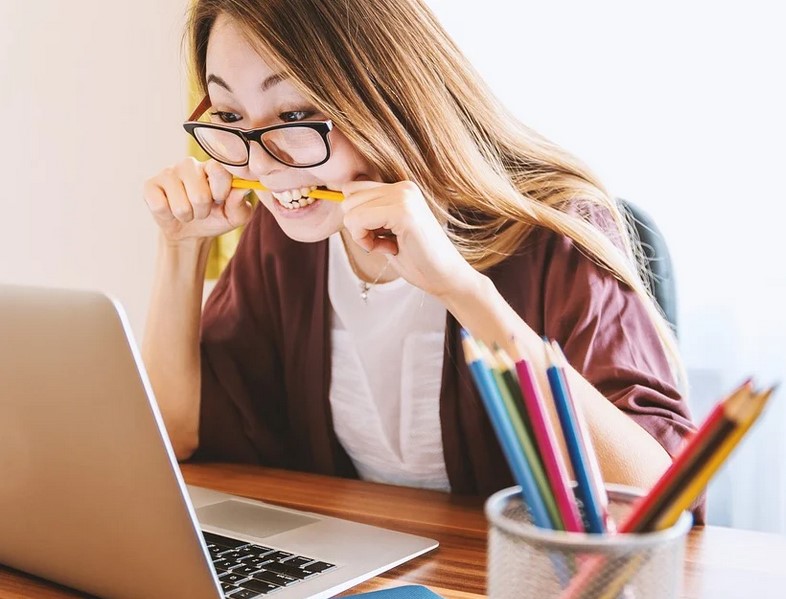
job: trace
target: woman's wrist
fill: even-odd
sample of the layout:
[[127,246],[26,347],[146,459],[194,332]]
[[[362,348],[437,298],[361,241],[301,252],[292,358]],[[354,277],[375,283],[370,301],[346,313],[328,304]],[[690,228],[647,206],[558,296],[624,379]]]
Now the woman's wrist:
[[175,240],[169,238],[163,232],[159,232],[159,248],[163,251],[187,256],[189,253],[198,254],[209,251],[211,245],[214,238],[210,237],[198,237]]
[[174,241],[161,234],[159,238],[158,250],[159,256],[159,267],[168,273],[168,278],[182,281],[183,276],[188,279],[194,278],[203,279],[212,242],[212,238],[197,238]]
[[454,278],[452,286],[436,296],[454,316],[457,320],[462,321],[462,315],[475,309],[484,296],[492,289],[496,291],[490,279],[467,264],[467,270]]

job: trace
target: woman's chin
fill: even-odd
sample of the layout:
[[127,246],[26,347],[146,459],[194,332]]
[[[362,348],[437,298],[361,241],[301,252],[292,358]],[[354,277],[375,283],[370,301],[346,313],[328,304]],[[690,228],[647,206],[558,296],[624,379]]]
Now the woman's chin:
[[263,203],[273,214],[282,231],[293,240],[306,243],[322,241],[340,228],[342,220],[341,211],[337,204],[323,200],[317,200],[308,205],[294,208],[285,207],[275,200]]

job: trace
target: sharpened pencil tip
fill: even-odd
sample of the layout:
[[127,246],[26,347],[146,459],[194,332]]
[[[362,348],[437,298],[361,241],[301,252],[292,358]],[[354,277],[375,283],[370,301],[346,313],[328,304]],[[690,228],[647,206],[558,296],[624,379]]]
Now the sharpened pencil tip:
[[553,349],[549,340],[546,336],[542,336],[543,342],[544,351],[547,363],[552,366],[556,366],[556,361]]

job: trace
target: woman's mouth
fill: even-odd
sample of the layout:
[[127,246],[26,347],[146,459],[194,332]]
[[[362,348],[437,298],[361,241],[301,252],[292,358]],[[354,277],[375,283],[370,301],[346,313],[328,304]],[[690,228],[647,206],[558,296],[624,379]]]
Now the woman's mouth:
[[278,192],[271,192],[271,194],[279,205],[289,210],[295,210],[299,208],[303,208],[313,204],[316,200],[307,196],[318,187],[316,186],[310,186]]

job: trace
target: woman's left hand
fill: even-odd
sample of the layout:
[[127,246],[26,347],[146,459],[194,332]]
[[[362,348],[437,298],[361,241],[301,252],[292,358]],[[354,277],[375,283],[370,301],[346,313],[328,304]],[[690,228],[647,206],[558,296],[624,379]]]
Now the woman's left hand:
[[389,184],[370,181],[353,181],[341,187],[346,199],[341,205],[344,211],[344,224],[354,241],[367,251],[391,254],[391,266],[410,283],[439,298],[447,298],[451,294],[468,288],[474,282],[478,275],[453,245],[442,226],[432,212],[419,187],[410,180]]

